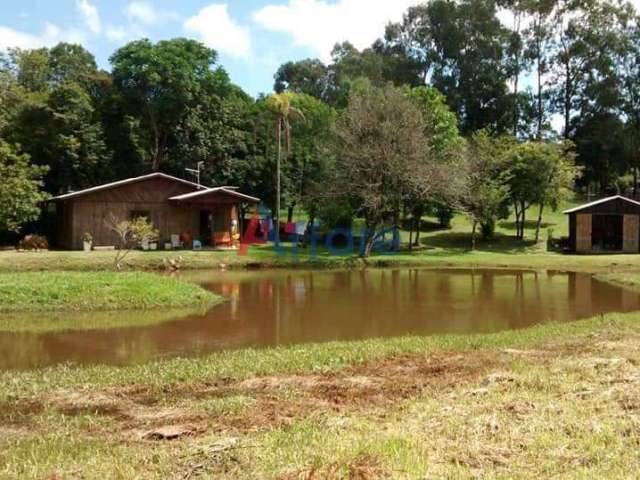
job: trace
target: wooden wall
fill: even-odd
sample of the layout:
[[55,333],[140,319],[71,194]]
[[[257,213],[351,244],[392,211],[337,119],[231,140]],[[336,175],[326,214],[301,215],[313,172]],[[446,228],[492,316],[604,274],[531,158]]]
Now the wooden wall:
[[592,214],[576,214],[576,252],[583,253],[592,251]]
[[193,236],[199,235],[200,221],[200,210],[224,210],[228,220],[237,215],[235,205],[228,197],[220,196],[204,199],[196,203],[184,204],[168,201],[170,197],[192,192],[196,189],[186,184],[162,178],[155,178],[85,195],[59,203],[61,213],[59,218],[65,219],[62,225],[58,225],[60,247],[72,249],[82,249],[82,238],[85,232],[91,233],[95,246],[106,246],[117,245],[117,236],[110,229],[108,224],[113,217],[119,221],[128,220],[132,211],[148,211],[152,222],[159,231],[161,244],[170,241],[171,235],[188,232]]
[[623,224],[623,251],[627,253],[636,253],[640,251],[640,217],[637,215],[624,215]]

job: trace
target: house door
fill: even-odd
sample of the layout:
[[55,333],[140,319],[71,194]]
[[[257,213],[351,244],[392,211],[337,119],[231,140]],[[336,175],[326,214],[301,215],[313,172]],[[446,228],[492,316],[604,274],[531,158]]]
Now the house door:
[[199,232],[203,245],[210,245],[213,229],[213,212],[209,210],[201,210],[200,213],[200,227]]

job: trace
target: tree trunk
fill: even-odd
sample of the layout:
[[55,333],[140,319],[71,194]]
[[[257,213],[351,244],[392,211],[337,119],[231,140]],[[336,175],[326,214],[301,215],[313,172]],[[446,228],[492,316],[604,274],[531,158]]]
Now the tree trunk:
[[287,218],[287,222],[290,223],[293,221],[293,215],[296,203],[295,202],[288,205]]
[[[514,91],[513,89],[514,97],[513,126],[513,133],[514,137],[517,137],[518,131],[519,116],[518,93],[520,70],[520,50],[519,48],[515,54]],[[520,12],[514,15],[514,30],[517,36],[520,34]]]
[[370,255],[372,251],[373,247],[375,243],[376,235],[375,231],[370,231],[368,228],[367,233],[367,239],[365,245],[365,247],[361,255],[362,258],[368,258]]
[[420,235],[421,227],[421,217],[419,217],[415,220],[416,224],[416,233],[414,243],[415,246],[419,246]]
[[563,135],[565,139],[569,139],[569,131],[571,116],[571,86],[570,67],[568,59],[565,64],[565,71],[564,104],[564,130]]
[[410,226],[409,237],[409,250],[412,251],[413,249],[413,231],[415,227],[415,219],[416,218],[412,217]]
[[517,202],[514,202],[515,223],[516,233],[516,238],[519,239],[520,237],[520,213]]
[[471,249],[474,250],[476,249],[477,222],[478,221],[474,220],[472,226],[472,245]]
[[281,155],[282,147],[281,143],[282,127],[282,120],[280,117],[277,122],[277,130],[276,134],[277,140],[277,146],[276,191],[276,206],[274,218],[274,226],[275,230],[274,234],[275,244],[279,245],[280,240],[279,235],[280,226],[279,224],[280,206],[281,184]]
[[540,203],[539,213],[536,226],[535,240],[536,244],[539,240],[539,236],[540,232],[544,206],[544,201]]
[[539,14],[536,26],[536,55],[537,77],[537,105],[538,109],[537,116],[537,138],[539,141],[542,137],[543,119],[542,85],[542,79],[541,40],[541,19]]
[[524,238],[524,233],[526,221],[526,210],[524,202],[521,202],[521,226],[520,239],[523,240]]

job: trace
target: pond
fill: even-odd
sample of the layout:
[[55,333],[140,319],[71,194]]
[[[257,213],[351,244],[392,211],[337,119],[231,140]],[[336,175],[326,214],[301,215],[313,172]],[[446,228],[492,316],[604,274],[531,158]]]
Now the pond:
[[[31,316],[17,315],[0,324],[0,369],[26,369],[71,362],[82,364],[99,363],[121,365],[143,362],[162,357],[195,356],[219,350],[408,335],[427,335],[449,333],[486,333],[526,327],[540,322],[562,322],[591,317],[601,313],[640,310],[640,295],[597,280],[588,274],[573,273],[489,270],[370,269],[354,271],[310,271],[200,272],[181,275],[185,280],[197,282],[214,292],[226,297],[227,301],[206,312],[166,312],[94,313],[78,316],[59,314]],[[20,331],[7,331],[7,325],[21,325]]]

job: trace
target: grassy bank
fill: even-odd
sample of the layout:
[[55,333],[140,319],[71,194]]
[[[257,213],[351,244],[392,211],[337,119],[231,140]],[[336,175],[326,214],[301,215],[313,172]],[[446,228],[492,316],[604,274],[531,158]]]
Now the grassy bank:
[[179,308],[161,308],[146,310],[80,311],[47,311],[45,315],[40,311],[1,313],[0,318],[0,332],[33,333],[44,333],[80,330],[85,331],[143,327],[156,325],[193,315],[202,315],[211,304],[205,303],[193,308],[189,307]]
[[173,307],[195,307],[209,305],[218,300],[216,296],[197,285],[150,273],[140,272],[119,273],[109,272],[22,272],[0,274],[0,312],[27,312],[64,310],[65,312],[76,311],[155,309]]
[[[158,252],[134,252],[127,258],[127,268],[131,270],[163,271],[165,259],[182,257],[182,269],[188,270],[229,268],[359,268],[365,265],[381,267],[410,267],[524,268],[587,271],[640,270],[640,255],[567,255],[531,249],[518,252],[477,250],[473,252],[460,249],[443,249],[423,250],[415,253],[403,252],[391,255],[374,255],[365,262],[353,255],[332,256],[324,251],[313,257],[307,252],[301,252],[295,257],[287,247],[277,252],[271,247],[251,247],[248,256],[240,256],[234,252],[209,251],[172,253]],[[109,271],[113,270],[112,255],[108,252],[6,252],[0,252],[0,272],[67,271]]]
[[[515,227],[511,220],[498,222],[495,238],[479,243],[477,251],[471,252],[471,226],[467,217],[463,215],[455,215],[449,228],[444,229],[437,226],[436,219],[425,217],[419,249],[412,252],[406,251],[391,255],[374,255],[367,263],[376,266],[406,266],[509,267],[554,268],[580,270],[605,270],[615,268],[640,269],[640,255],[614,255],[590,256],[562,255],[546,251],[547,229],[552,229],[554,237],[567,235],[567,220],[561,211],[546,213],[540,242],[534,242],[535,222],[528,222],[525,229],[525,241],[514,239]],[[331,255],[324,246],[319,246],[315,255],[310,248],[299,250],[295,255],[286,242],[280,251],[270,246],[252,246],[245,257],[233,251],[132,252],[126,259],[125,266],[131,270],[163,270],[167,259],[181,258],[182,269],[243,268],[333,268],[360,267],[363,263],[354,252]],[[0,272],[73,270],[82,271],[112,270],[114,253],[108,251],[86,252],[28,252],[0,251]],[[402,242],[406,245],[409,239],[408,231],[401,231]],[[353,231],[358,232],[359,227],[357,221]],[[561,207],[565,209],[574,205],[570,203]]]
[[172,478],[199,475],[229,478],[426,477],[547,477],[553,475],[580,477],[623,477],[640,467],[638,454],[640,398],[640,314],[611,315],[569,324],[554,324],[484,336],[415,337],[294,347],[260,351],[248,350],[192,359],[176,359],[123,368],[103,367],[58,367],[37,371],[0,374],[1,407],[0,476],[30,478],[81,476],[88,478]]

